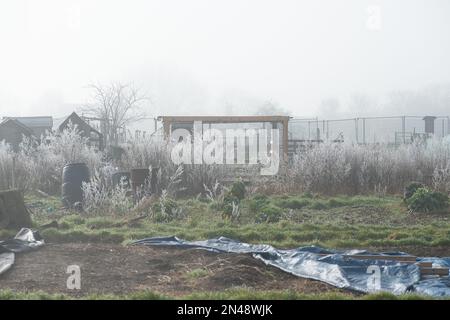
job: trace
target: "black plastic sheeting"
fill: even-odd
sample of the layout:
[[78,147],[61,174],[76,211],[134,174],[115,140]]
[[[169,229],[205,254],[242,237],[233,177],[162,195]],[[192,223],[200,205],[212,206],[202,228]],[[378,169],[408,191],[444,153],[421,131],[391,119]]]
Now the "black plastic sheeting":
[[15,253],[25,252],[36,249],[44,245],[44,241],[41,237],[38,232],[32,230],[27,228],[22,228],[16,235],[13,239],[9,239],[4,241],[0,241],[0,274],[1,274],[11,268],[14,263],[15,259]]
[[[154,245],[173,246],[181,248],[192,248],[203,249],[216,252],[237,253],[245,253],[252,254],[254,258],[261,260],[267,265],[271,265],[296,276],[318,280],[340,288],[348,289],[366,293],[383,291],[398,294],[412,292],[434,296],[450,296],[450,278],[433,276],[421,279],[420,268],[415,264],[409,264],[393,261],[383,260],[383,256],[390,255],[409,255],[403,252],[394,252],[374,253],[363,250],[352,250],[346,251],[330,250],[314,246],[295,248],[297,249],[283,250],[277,249],[269,245],[257,245],[244,243],[223,237],[201,241],[185,241],[172,236],[141,239],[132,243],[136,245]],[[429,258],[417,258],[417,261],[429,261],[433,263],[433,267],[450,267],[450,258]],[[370,260],[350,258],[346,255],[361,255],[379,255],[380,259]]]

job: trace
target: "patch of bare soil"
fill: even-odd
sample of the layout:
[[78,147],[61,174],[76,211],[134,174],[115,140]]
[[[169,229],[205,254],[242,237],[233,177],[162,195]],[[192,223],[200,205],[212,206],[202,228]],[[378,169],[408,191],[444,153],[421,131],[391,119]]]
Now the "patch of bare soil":
[[[176,296],[202,291],[218,291],[235,287],[246,287],[258,290],[293,290],[304,293],[322,293],[328,291],[338,291],[335,287],[317,281],[300,278],[266,265],[262,262],[244,254],[217,254],[202,250],[188,249],[180,249],[165,247],[124,246],[109,244],[90,244],[72,243],[70,244],[49,244],[36,251],[16,255],[16,262],[12,269],[0,276],[0,288],[23,292],[40,290],[50,293],[62,293],[74,296],[82,296],[95,293],[108,294],[125,294],[138,291],[149,290],[165,294]],[[66,272],[69,265],[78,265],[81,269],[81,290],[68,290],[66,284],[68,276]]]

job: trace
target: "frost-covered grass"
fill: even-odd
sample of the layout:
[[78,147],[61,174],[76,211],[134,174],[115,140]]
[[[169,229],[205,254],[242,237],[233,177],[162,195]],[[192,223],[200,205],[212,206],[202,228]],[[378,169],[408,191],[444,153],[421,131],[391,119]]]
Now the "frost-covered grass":
[[[13,187],[12,178],[14,174],[15,180],[14,187],[26,190],[34,190],[38,189],[50,193],[57,193],[61,188],[61,181],[62,169],[67,163],[82,162],[87,164],[92,172],[94,172],[104,165],[102,161],[102,154],[89,146],[86,138],[82,138],[75,126],[70,126],[62,133],[48,135],[45,142],[38,144],[34,141],[28,138],[24,137],[18,151],[14,152],[7,144],[0,142],[0,189],[5,189]],[[15,160],[13,166],[13,157]]]
[[288,175],[286,186],[291,191],[303,191],[307,190],[324,194],[389,194],[402,193],[404,187],[411,181],[419,181],[442,191],[450,192],[450,139],[430,139],[426,142],[397,146],[391,146],[383,144],[353,145],[324,143],[297,155],[288,171]]
[[[450,138],[432,139],[412,144],[396,146],[383,144],[369,144],[365,145],[324,143],[304,151],[296,155],[284,174],[263,180],[253,178],[252,189],[268,193],[293,192],[297,193],[307,191],[330,195],[339,194],[399,194],[410,181],[417,181],[442,192],[450,192]],[[61,172],[64,165],[71,162],[84,162],[88,164],[92,175],[106,176],[111,174],[116,170],[129,170],[135,167],[159,167],[159,184],[162,189],[167,189],[178,168],[171,160],[169,146],[160,139],[154,137],[137,141],[131,141],[123,145],[120,159],[112,159],[107,151],[99,152],[88,146],[86,139],[79,135],[76,127],[71,127],[62,133],[49,135],[43,143],[37,144],[27,139],[22,143],[18,152],[14,153],[8,145],[0,142],[0,188],[4,189],[12,186],[12,177],[14,172],[15,186],[25,190],[39,189],[52,194],[57,194],[61,185]],[[212,186],[226,174],[224,165],[184,165],[183,182],[178,193],[193,195],[205,192],[204,185]]]

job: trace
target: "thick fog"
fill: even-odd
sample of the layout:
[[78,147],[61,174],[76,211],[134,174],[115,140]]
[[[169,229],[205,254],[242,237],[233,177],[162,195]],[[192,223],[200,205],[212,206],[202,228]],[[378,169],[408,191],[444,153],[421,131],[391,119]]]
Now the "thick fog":
[[90,91],[86,88],[90,83],[132,82],[151,98],[145,106],[148,117],[166,114],[253,114],[272,110],[298,117],[313,117],[336,118],[345,116],[450,114],[450,0],[388,0],[384,1],[344,0],[271,0],[188,0],[141,1],[133,0],[1,0],[0,8],[0,116],[43,115],[64,116],[89,101]]

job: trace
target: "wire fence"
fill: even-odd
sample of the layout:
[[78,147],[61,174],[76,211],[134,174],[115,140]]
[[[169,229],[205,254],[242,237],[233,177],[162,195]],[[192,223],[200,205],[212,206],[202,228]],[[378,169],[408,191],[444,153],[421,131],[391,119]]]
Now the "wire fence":
[[450,116],[437,116],[432,123],[432,128],[425,131],[425,121],[423,116],[394,116],[392,117],[369,117],[323,120],[317,118],[309,119],[294,118],[289,121],[289,139],[313,141],[326,140],[337,140],[355,143],[408,143],[413,137],[427,134],[432,129],[436,137],[444,137],[450,134]]

